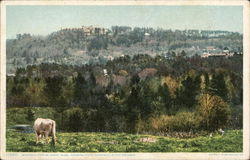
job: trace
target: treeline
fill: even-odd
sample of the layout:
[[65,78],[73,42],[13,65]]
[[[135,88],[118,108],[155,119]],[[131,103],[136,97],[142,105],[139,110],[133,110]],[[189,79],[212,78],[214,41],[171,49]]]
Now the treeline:
[[37,107],[50,107],[54,109],[54,119],[57,121],[59,129],[69,131],[95,131],[140,133],[145,132],[157,134],[165,134],[175,132],[191,132],[204,130],[211,131],[221,128],[242,128],[242,56],[236,56],[229,58],[217,57],[205,59],[195,56],[190,58],[186,57],[178,56],[170,60],[160,56],[154,58],[147,55],[137,55],[132,58],[128,56],[118,58],[103,65],[70,66],[54,64],[43,64],[36,66],[30,66],[18,69],[15,77],[7,77],[7,107],[29,107],[30,109],[27,113],[27,119],[30,120],[34,119],[34,113],[32,113],[32,108]]

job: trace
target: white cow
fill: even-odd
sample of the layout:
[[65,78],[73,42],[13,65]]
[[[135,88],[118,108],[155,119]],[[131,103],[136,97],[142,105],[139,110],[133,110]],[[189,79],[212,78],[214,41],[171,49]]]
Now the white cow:
[[34,129],[36,136],[36,143],[38,143],[40,138],[45,138],[47,143],[48,143],[48,136],[52,136],[52,144],[55,145],[56,139],[56,124],[54,120],[48,119],[37,118],[34,123]]

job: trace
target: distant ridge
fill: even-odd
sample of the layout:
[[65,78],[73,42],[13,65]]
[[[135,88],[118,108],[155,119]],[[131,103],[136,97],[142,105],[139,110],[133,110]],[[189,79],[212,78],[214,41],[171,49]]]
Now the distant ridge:
[[168,53],[174,52],[179,55],[183,51],[189,56],[197,54],[199,55],[203,53],[203,49],[209,46],[213,46],[218,49],[222,50],[225,46],[231,49],[231,50],[238,51],[242,49],[242,34],[236,32],[222,31],[217,30],[213,31],[207,30],[169,30],[148,28],[144,28],[124,26],[113,26],[110,28],[105,28],[93,26],[83,26],[79,28],[63,28],[46,36],[34,36],[27,33],[17,35],[16,39],[11,39],[7,40],[7,73],[13,73],[17,67],[25,67],[29,65],[45,63],[54,63],[72,65],[80,65],[90,63],[104,63],[117,57],[127,55],[131,56],[139,54],[147,54],[151,56],[162,55],[169,55]]

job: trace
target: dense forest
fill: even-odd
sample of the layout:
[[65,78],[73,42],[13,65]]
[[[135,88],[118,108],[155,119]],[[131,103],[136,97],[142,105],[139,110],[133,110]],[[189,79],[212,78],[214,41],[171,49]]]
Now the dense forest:
[[[220,128],[225,129],[242,129],[243,73],[243,55],[235,55],[231,57],[216,57],[202,58],[198,55],[190,56],[184,51],[180,54],[176,54],[172,51],[170,52],[174,55],[170,58],[161,55],[153,56],[146,54],[140,54],[132,56],[126,55],[109,60],[105,63],[101,63],[78,65],[71,65],[51,63],[43,63],[35,65],[29,65],[24,68],[18,68],[14,76],[7,76],[7,108],[26,108],[26,118],[22,121],[28,123],[34,120],[34,113],[33,108],[48,108],[48,114],[54,113],[49,117],[56,120],[59,129],[65,131],[88,131],[144,133],[167,135],[176,132],[194,133],[198,131],[214,131]],[[54,33],[48,37],[53,38]]]

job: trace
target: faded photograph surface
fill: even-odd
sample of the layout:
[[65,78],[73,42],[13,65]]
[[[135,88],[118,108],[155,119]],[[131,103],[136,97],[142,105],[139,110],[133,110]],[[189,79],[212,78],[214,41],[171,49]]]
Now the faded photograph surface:
[[243,54],[243,6],[228,6],[170,5],[32,5],[6,5],[6,152],[78,152],[82,153],[97,152],[107,153],[120,152],[159,152],[163,153],[178,152],[243,152]]

